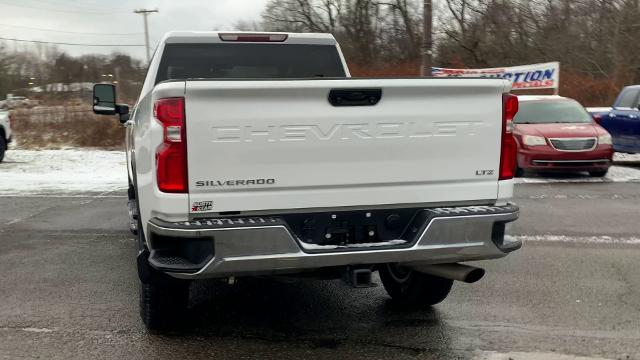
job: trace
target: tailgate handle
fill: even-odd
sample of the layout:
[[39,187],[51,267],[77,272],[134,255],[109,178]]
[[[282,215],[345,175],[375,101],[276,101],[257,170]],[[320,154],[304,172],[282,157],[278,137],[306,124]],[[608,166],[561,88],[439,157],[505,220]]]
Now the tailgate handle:
[[382,94],[382,89],[332,89],[329,94],[328,101],[334,106],[374,106],[381,100]]

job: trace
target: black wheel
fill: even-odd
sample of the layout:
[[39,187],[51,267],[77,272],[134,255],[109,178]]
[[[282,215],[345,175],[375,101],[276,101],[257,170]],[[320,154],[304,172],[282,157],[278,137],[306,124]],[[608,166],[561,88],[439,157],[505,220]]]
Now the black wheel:
[[148,261],[149,256],[149,252],[146,248],[143,232],[140,221],[138,221],[139,229],[137,239],[138,237],[138,273],[140,281],[140,298],[139,305],[141,318],[148,330],[156,332],[169,331],[179,328],[184,322],[188,304],[189,298],[190,281],[178,279],[172,277],[151,267]]
[[606,170],[601,170],[593,171],[589,171],[590,176],[593,177],[604,177],[608,173],[608,169]]
[[515,173],[515,177],[522,177],[524,174],[524,170],[518,166],[516,166]]
[[4,134],[0,134],[0,162],[2,162],[4,158],[5,153],[7,148],[7,144],[6,140],[3,135]]
[[149,283],[141,282],[140,287],[140,316],[147,329],[153,331],[168,331],[177,329],[182,325],[188,304],[189,296],[189,282],[184,280],[171,279],[167,278],[160,281],[156,281]]
[[410,269],[393,264],[385,264],[380,267],[379,272],[384,288],[394,301],[396,301],[406,306],[415,308],[426,307],[437,304],[443,301],[449,294],[453,284],[453,280],[446,279],[430,275],[417,272]]
[[128,189],[128,198],[129,200],[133,200],[136,199],[135,189],[133,185],[130,183],[129,182]]

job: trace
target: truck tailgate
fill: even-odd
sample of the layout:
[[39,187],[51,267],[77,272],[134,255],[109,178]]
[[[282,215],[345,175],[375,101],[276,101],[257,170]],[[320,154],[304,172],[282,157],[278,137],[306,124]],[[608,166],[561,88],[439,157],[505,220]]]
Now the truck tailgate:
[[[223,212],[257,210],[282,210],[358,206],[367,207],[400,204],[435,204],[476,201],[489,203],[497,198],[502,120],[502,94],[509,90],[509,82],[495,79],[345,79],[341,80],[268,80],[190,81],[186,83],[185,104],[187,135],[189,194],[192,212]],[[334,106],[327,100],[331,89],[382,89],[382,98],[375,106]]]

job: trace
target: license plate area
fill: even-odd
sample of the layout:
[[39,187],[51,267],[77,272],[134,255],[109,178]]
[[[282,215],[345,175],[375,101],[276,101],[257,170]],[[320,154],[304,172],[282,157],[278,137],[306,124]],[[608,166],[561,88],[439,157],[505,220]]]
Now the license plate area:
[[412,209],[366,210],[338,212],[329,212],[283,215],[285,221],[294,234],[305,244],[324,246],[337,246],[342,247],[363,244],[371,244],[402,240],[405,233],[420,208],[410,208]]

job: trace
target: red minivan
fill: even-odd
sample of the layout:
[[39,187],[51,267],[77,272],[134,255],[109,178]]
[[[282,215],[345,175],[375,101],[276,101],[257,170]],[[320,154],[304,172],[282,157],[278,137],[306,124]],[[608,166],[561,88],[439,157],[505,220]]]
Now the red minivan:
[[609,133],[603,128],[595,123],[583,106],[573,99],[557,96],[519,96],[519,110],[514,120],[514,135],[518,144],[517,175],[522,175],[524,171],[535,171],[588,172],[592,177],[604,177],[612,163],[613,152],[612,139]]

